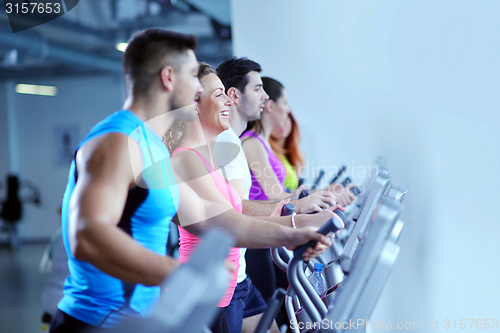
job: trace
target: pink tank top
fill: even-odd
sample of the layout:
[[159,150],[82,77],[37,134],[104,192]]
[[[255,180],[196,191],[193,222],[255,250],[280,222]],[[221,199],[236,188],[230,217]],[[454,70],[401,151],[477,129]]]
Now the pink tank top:
[[[220,193],[230,202],[234,209],[241,214],[242,212],[242,204],[238,193],[213,167],[205,158],[205,157],[195,150],[190,148],[178,148],[170,155],[172,156],[178,152],[188,150],[194,152],[200,159],[211,176],[215,186]],[[178,259],[180,263],[187,263],[191,254],[195,249],[200,240],[198,237],[191,234],[182,227],[178,226],[180,247],[179,248],[180,255]],[[232,272],[232,277],[229,283],[228,288],[218,304],[217,307],[224,307],[228,306],[232,298],[237,282],[237,277],[239,265],[240,253],[240,248],[231,248],[230,253],[227,259],[233,263],[237,268]]]

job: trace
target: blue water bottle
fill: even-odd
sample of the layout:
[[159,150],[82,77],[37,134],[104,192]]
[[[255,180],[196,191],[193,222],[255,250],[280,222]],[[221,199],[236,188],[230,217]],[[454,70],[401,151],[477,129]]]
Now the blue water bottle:
[[322,274],[323,264],[319,263],[315,263],[314,266],[314,272],[309,276],[308,280],[311,284],[316,292],[320,297],[323,296],[324,292],[324,282],[322,276]]

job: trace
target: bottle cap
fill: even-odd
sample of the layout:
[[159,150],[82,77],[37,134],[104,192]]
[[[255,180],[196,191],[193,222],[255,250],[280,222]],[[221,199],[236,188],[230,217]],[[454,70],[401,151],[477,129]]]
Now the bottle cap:
[[322,270],[323,266],[323,264],[321,263],[315,263],[314,265],[314,269],[317,270]]

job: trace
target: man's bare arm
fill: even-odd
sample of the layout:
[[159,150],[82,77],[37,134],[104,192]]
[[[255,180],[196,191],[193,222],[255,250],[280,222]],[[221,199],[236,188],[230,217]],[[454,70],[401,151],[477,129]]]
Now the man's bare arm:
[[86,261],[107,274],[128,282],[151,286],[160,284],[167,275],[179,265],[173,258],[165,257],[148,250],[124,232],[117,227],[122,214],[130,187],[135,185],[131,169],[128,144],[128,138],[125,134],[113,133],[95,139],[85,144],[78,152],[76,162],[78,173],[78,179],[70,202],[69,225],[69,235],[71,252],[76,259]]
[[250,200],[244,200],[242,203],[243,210],[242,213],[249,216],[270,216],[279,204],[279,201],[273,202],[266,202]]
[[[229,181],[236,190],[242,199],[243,214],[250,216],[270,216],[279,204],[280,201],[268,200],[270,201],[243,200],[244,196],[244,183],[242,179],[235,179]],[[301,214],[320,211],[323,209],[336,204],[333,194],[328,191],[317,191],[307,197],[299,200],[291,200],[290,203],[294,205],[297,213],[301,213]],[[278,221],[280,220],[273,219],[273,221]]]
[[242,201],[242,213],[248,216],[270,216],[281,202],[278,200],[261,201],[257,200],[244,200],[245,196],[244,183],[242,179],[234,179],[229,181],[232,186],[238,193]]
[[235,235],[237,242],[236,246],[250,248],[259,248],[284,246],[291,250],[311,240],[316,240],[320,242],[315,249],[322,249],[316,252],[311,249],[304,253],[304,257],[309,259],[323,252],[331,243],[325,236],[317,233],[317,228],[311,227],[306,227],[298,229],[282,226],[278,224],[252,218],[238,213],[232,210],[198,223],[192,224],[184,228],[193,234],[198,235],[205,230],[212,227],[219,227]]
[[[327,221],[337,215],[333,211],[339,208],[341,211],[345,211],[345,208],[337,204],[327,208],[316,214],[300,214],[294,216],[294,221],[297,228],[301,228],[311,226],[319,228],[324,225]],[[282,217],[257,217],[262,220],[267,221],[278,224],[283,226],[292,227],[291,216],[286,216]]]

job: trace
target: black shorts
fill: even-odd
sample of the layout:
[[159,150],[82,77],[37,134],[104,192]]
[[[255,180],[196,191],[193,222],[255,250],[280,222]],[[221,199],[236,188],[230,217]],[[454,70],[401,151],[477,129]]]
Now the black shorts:
[[51,324],[50,325],[50,329],[49,333],[88,333],[98,329],[98,327],[85,323],[70,316],[64,312],[59,309],[57,309],[52,318]]
[[227,315],[231,332],[232,333],[240,333],[242,328],[242,322],[243,318],[254,316],[265,312],[267,306],[260,293],[254,286],[248,277],[237,285],[230,303],[227,308]]

